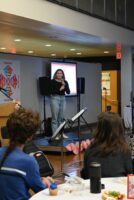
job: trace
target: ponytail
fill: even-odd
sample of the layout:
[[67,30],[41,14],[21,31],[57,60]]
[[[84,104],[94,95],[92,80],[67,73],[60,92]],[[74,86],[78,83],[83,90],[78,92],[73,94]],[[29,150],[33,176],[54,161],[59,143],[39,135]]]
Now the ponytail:
[[13,142],[11,141],[4,154],[3,157],[0,162],[0,170],[3,165],[5,161],[9,154],[13,151],[16,146],[15,142]]

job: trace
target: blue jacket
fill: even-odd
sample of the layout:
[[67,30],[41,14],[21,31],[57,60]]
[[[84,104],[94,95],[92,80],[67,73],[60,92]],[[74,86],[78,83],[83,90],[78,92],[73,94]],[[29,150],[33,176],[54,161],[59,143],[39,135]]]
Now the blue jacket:
[[[0,178],[0,200],[27,200],[30,198],[29,189],[31,188],[35,193],[46,188],[46,187],[42,182],[39,171],[39,167],[35,158],[26,154],[18,148],[15,148],[9,155],[6,159],[1,169]],[[0,159],[1,159],[7,147],[3,147],[1,148],[0,149]]]

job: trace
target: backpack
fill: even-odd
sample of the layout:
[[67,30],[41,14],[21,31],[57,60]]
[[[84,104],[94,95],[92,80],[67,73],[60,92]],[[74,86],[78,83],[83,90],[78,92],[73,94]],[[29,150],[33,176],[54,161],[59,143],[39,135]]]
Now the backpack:
[[41,177],[52,176],[54,173],[54,169],[52,165],[45,154],[31,141],[32,142],[27,142],[24,147],[23,151],[28,154],[35,157],[35,159],[36,159],[39,166],[39,169]]

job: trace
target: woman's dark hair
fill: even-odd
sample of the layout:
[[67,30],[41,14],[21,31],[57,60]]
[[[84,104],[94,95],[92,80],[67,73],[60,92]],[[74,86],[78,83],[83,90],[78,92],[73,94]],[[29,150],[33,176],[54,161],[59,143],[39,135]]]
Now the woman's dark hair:
[[61,69],[57,69],[54,74],[53,77],[53,79],[56,79],[56,76],[57,72],[60,72],[58,71],[62,72],[63,76],[64,77],[62,77],[64,81],[65,79],[65,74],[63,70]]
[[98,116],[98,120],[97,127],[94,133],[94,138],[92,143],[92,147],[97,147],[96,150],[95,154],[99,154],[98,153],[103,156],[104,156],[111,153],[115,153],[119,151],[122,152],[127,152],[129,151],[129,147],[126,141],[125,135],[124,133],[124,129],[123,125],[122,120],[119,115],[115,113],[110,112],[108,113],[102,113]]
[[40,123],[40,118],[38,113],[33,111],[29,109],[19,108],[21,109],[16,110],[11,114],[10,115],[7,121],[7,129],[9,136],[10,142],[8,147],[1,161],[0,162],[0,168],[1,168],[3,164],[7,157],[11,152],[17,145],[25,144],[25,143],[29,138],[33,136],[39,127]]

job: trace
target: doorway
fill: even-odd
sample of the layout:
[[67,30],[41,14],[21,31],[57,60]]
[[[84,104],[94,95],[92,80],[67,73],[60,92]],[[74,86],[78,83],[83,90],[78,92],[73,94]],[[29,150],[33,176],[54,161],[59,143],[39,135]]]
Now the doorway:
[[116,70],[103,70],[102,73],[102,112],[111,111],[111,112],[120,113],[120,82],[120,71]]

